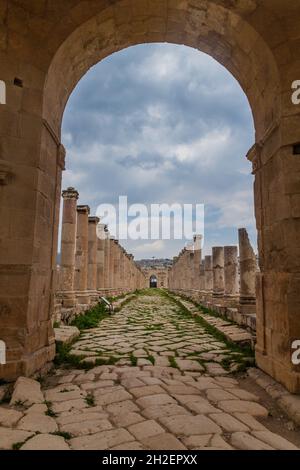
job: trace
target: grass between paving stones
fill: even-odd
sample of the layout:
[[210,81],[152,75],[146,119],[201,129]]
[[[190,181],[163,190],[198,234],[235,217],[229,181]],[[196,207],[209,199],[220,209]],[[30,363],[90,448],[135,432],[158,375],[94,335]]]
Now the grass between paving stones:
[[53,410],[52,408],[53,406],[52,402],[48,401],[45,401],[44,403],[47,407],[47,411],[45,413],[46,416],[53,417],[57,417],[57,415]]
[[114,309],[114,313],[117,313],[124,307],[137,298],[137,294],[135,291],[135,293],[125,299],[119,306]]
[[62,366],[66,368],[70,368],[74,367],[78,369],[89,370],[94,367],[102,365],[115,365],[119,359],[113,356],[105,357],[95,357],[95,361],[85,361],[85,356],[81,355],[77,356],[70,353],[74,343],[76,340],[72,344],[67,344],[57,343],[56,350],[56,354],[54,362],[56,366]]
[[170,362],[170,367],[179,369],[178,365],[176,361],[175,357],[171,356],[168,356],[169,364]]
[[[195,322],[202,326],[206,333],[214,337],[219,341],[224,343],[229,351],[229,355],[228,358],[223,359],[220,365],[224,364],[224,369],[229,370],[232,363],[238,364],[236,368],[235,373],[245,371],[249,366],[253,366],[254,351],[249,347],[245,347],[241,348],[236,344],[228,340],[225,335],[216,328],[210,324],[201,316],[193,316],[189,309],[184,306],[179,300],[173,297],[173,295],[168,292],[164,291],[159,291],[159,294],[167,298],[177,305],[178,309],[178,313],[181,317],[190,319],[193,318]],[[239,356],[230,356],[235,353],[239,353]],[[201,365],[205,366],[205,360],[203,363],[201,359]]]
[[23,445],[30,439],[31,439],[32,436],[29,437],[25,440],[21,442],[17,442],[12,445],[12,450],[18,450],[16,451],[20,450]]
[[130,361],[132,366],[135,367],[137,366],[138,359],[139,358],[135,357],[132,353],[129,358]]
[[79,330],[83,330],[87,329],[96,328],[102,320],[109,317],[109,314],[104,304],[98,304],[86,312],[78,316],[72,321],[71,325],[76,326]]
[[55,436],[63,437],[65,440],[69,440],[73,438],[73,435],[67,432],[60,431],[56,431],[51,433],[49,433]]
[[86,397],[85,396],[85,400],[88,406],[90,407],[94,407],[96,406],[95,403],[95,399],[93,394],[92,393],[88,393]]
[[153,364],[151,365],[155,365],[155,359],[153,355],[149,355],[146,359],[147,359]]

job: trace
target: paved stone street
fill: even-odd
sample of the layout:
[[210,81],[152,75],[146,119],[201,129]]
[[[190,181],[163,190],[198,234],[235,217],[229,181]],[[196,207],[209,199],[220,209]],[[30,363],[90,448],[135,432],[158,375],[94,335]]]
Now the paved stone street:
[[73,346],[72,353],[81,356],[90,361],[101,358],[109,364],[92,367],[89,371],[61,368],[48,378],[41,391],[38,382],[22,378],[17,383],[10,404],[0,405],[0,449],[127,449],[175,450],[196,449],[296,449],[297,447],[285,438],[273,432],[268,410],[260,402],[260,397],[244,389],[238,375],[236,379],[229,372],[243,365],[244,353],[236,351],[210,334],[202,324],[187,316],[182,307],[157,291],[135,298],[113,316],[102,321],[98,328],[85,331]]
[[[212,375],[225,375],[229,373],[221,365],[233,361],[231,368],[235,369],[243,359],[242,353],[228,349],[224,343],[217,340],[205,331],[205,329],[190,316],[183,316],[180,307],[164,296],[156,295],[154,290],[148,295],[140,296],[134,301],[124,306],[122,312],[102,321],[99,327],[83,333],[72,349],[71,354],[84,357],[86,362],[95,361],[100,359],[106,361],[116,359],[116,365],[158,366],[165,367],[175,366],[181,371],[196,377],[207,371]],[[187,302],[183,300],[183,304],[188,306]]]

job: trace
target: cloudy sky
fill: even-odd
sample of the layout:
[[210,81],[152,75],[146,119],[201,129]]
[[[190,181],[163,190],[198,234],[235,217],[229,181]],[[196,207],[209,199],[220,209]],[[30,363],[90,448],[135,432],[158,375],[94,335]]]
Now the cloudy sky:
[[[163,44],[152,44],[133,47],[112,55],[95,66],[80,82],[71,96],[65,112],[63,126],[63,141],[67,151],[67,169],[63,177],[63,187],[75,186],[80,194],[80,204],[88,204],[93,214],[102,203],[117,205],[119,196],[128,196],[128,205],[137,203],[148,205],[158,203],[205,204],[205,238],[204,251],[208,254],[212,246],[237,244],[237,227],[247,227],[254,246],[256,242],[253,202],[253,178],[250,165],[245,156],[254,141],[253,119],[247,99],[236,80],[220,65],[208,56],[188,47]],[[122,245],[138,259],[146,257],[171,257],[177,255],[187,240],[121,240]]]

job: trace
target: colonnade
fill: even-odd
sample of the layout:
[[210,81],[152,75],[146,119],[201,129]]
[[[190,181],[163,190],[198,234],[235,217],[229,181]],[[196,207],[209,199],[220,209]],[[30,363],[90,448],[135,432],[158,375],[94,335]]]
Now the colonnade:
[[257,258],[249,240],[246,228],[241,228],[238,232],[239,246],[220,246],[212,247],[212,253],[203,257],[201,247],[202,235],[196,235],[192,243],[187,245],[173,261],[173,265],[169,273],[169,289],[173,291],[187,296],[223,312],[227,309],[235,309],[240,316],[253,316],[256,312],[256,280],[258,269]]
[[90,216],[90,206],[77,204],[79,194],[76,189],[70,187],[62,192],[63,206],[60,264],[57,271],[55,312],[54,319],[69,318],[87,309],[98,302],[100,296],[115,296],[146,287],[146,279],[142,271],[135,262],[133,255],[127,253],[117,240],[109,234],[108,227],[101,223],[98,217]]

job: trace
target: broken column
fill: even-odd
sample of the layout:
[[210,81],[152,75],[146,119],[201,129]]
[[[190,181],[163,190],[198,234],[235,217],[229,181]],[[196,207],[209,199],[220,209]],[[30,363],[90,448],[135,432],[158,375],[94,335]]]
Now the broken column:
[[224,294],[224,247],[213,247],[212,250],[213,273],[213,297],[219,298],[223,298]]
[[237,246],[225,246],[224,249],[224,292],[226,300],[231,303],[238,299],[239,287],[238,261],[238,250]]
[[97,284],[97,240],[98,242],[97,233],[97,226],[99,222],[99,217],[89,217],[88,220],[88,281],[87,286],[89,293],[91,303],[95,303],[98,301]]
[[242,228],[238,230],[239,236],[239,255],[240,277],[240,309],[241,313],[246,314],[251,314],[255,313],[256,309],[256,291],[255,287],[256,283],[257,263],[256,256],[249,240],[248,234],[246,228]]
[[60,287],[62,294],[62,305],[66,308],[72,308],[76,306],[76,298],[74,290],[75,264],[76,236],[77,210],[77,201],[80,194],[72,187],[70,187],[62,192],[63,202],[62,232],[61,239],[61,251],[60,274]]
[[205,256],[204,265],[205,275],[205,279],[204,290],[209,293],[211,293],[213,290],[213,271],[212,256]]
[[76,260],[75,283],[75,287],[78,303],[81,305],[89,305],[89,295],[87,291],[88,269],[88,219],[90,211],[89,206],[85,205],[77,206],[77,226],[76,249]]

